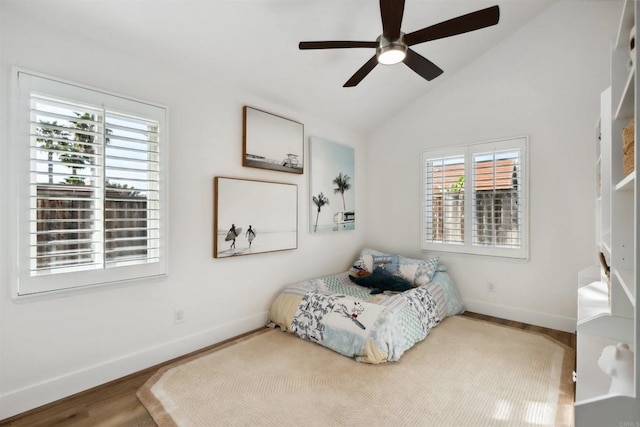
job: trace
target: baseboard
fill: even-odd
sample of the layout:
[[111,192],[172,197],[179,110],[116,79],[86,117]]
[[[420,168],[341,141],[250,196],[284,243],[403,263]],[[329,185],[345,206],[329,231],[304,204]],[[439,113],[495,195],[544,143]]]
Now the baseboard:
[[499,305],[476,300],[464,299],[465,308],[469,311],[501,318],[563,331],[573,333],[576,331],[576,319],[540,312],[516,308],[515,307]]
[[114,380],[145,369],[258,328],[266,324],[267,312],[251,316],[170,342],[121,357],[81,370],[73,372],[32,385],[0,395],[0,420],[13,416]]

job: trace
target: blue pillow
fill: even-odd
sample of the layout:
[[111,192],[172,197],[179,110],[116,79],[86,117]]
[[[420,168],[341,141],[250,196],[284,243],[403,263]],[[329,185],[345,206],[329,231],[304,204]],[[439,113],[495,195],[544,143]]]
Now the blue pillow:
[[391,274],[379,267],[374,270],[373,274],[357,277],[349,276],[353,282],[361,286],[372,289],[371,294],[378,294],[387,291],[401,292],[414,288],[413,284],[402,277],[397,275]]
[[445,266],[440,266],[435,273],[431,282],[434,285],[440,286],[445,296],[447,308],[447,316],[463,313],[465,309],[464,303],[454,283],[444,267]]
[[391,274],[399,274],[399,255],[395,255],[372,255],[372,270],[374,271],[378,268],[380,268],[387,272]]

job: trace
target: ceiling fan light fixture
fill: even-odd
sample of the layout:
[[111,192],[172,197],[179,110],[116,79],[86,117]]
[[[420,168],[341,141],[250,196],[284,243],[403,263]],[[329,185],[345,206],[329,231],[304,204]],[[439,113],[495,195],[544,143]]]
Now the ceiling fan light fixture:
[[403,40],[404,35],[402,32],[397,40],[389,40],[382,36],[378,37],[379,44],[376,50],[377,59],[380,64],[387,65],[392,65],[401,62],[405,59],[407,51],[407,46]]
[[405,0],[379,0],[382,25],[382,34],[374,41],[349,41],[341,40],[333,41],[299,42],[299,50],[312,49],[376,48],[376,54],[372,57],[349,78],[343,87],[353,87],[359,84],[378,64],[391,65],[402,62],[426,81],[430,81],[441,75],[444,71],[438,66],[409,47],[419,44],[462,34],[478,30],[498,24],[500,17],[500,7],[497,5],[463,15],[405,34],[401,31]]

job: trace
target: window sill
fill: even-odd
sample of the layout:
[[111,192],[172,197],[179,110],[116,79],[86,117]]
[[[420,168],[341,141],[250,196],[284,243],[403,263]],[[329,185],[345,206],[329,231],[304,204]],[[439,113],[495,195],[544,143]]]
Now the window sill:
[[[13,301],[19,303],[24,303],[69,297],[84,294],[103,291],[113,289],[119,289],[132,286],[160,282],[165,281],[169,274],[159,274],[161,275],[130,279],[75,287],[46,291],[23,294],[16,292],[12,294]],[[17,286],[15,286],[13,291],[17,291]]]

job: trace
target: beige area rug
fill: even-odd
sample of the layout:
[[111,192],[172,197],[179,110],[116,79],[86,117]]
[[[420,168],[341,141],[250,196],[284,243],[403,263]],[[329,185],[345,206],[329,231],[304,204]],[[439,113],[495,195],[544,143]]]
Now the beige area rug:
[[573,397],[571,373],[574,354],[572,349],[545,336],[455,315],[446,319],[423,341],[404,354],[400,361],[377,365],[362,364],[332,351],[278,330],[267,329],[188,360],[161,369],[138,392],[138,396],[159,426],[442,426],[573,426]]

